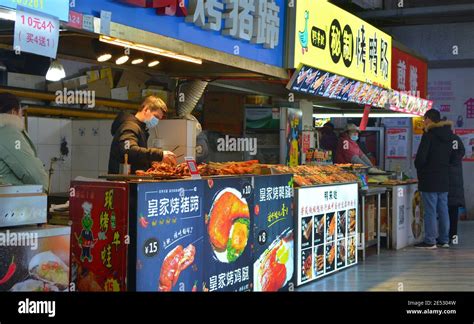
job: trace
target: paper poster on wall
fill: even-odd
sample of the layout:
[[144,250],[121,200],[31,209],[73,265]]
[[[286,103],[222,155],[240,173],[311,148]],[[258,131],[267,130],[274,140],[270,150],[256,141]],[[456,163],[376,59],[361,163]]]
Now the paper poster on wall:
[[408,150],[408,128],[392,128],[387,130],[387,134],[386,157],[393,159],[405,158],[409,155],[407,154]]
[[466,152],[463,161],[474,161],[474,129],[456,129],[455,132],[461,139],[464,145]]

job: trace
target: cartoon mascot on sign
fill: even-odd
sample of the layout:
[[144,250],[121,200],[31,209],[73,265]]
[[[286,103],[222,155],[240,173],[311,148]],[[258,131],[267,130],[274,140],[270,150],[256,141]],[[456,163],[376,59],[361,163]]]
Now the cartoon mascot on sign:
[[82,206],[84,213],[82,220],[82,227],[83,227],[81,231],[80,236],[76,236],[78,243],[82,250],[81,256],[80,258],[82,263],[86,259],[91,263],[93,259],[91,252],[92,248],[93,248],[97,241],[94,237],[92,230],[93,222],[91,215],[92,204],[88,202],[84,202]]

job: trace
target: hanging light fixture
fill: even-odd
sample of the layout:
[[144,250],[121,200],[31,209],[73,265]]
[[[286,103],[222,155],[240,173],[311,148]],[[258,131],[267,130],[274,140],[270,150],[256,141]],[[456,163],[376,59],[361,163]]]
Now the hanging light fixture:
[[60,80],[65,78],[66,74],[63,65],[57,60],[52,60],[49,68],[46,75],[46,80],[51,81],[60,81]]
[[128,55],[124,55],[120,57],[116,60],[116,63],[117,65],[121,65],[125,63],[129,60],[130,57]]
[[160,62],[156,60],[151,62],[148,64],[148,67],[154,67],[158,65],[159,63],[160,65]]
[[136,59],[131,62],[133,66],[134,65],[135,65],[143,63],[144,60],[140,58],[139,58],[137,59]]

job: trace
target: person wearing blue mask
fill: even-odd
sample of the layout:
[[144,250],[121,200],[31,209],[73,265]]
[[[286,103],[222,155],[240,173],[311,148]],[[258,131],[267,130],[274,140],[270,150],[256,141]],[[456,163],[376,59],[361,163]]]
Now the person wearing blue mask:
[[339,164],[345,164],[349,163],[356,164],[362,164],[370,167],[374,167],[373,166],[370,160],[364,153],[359,146],[357,142],[359,139],[359,135],[360,129],[354,124],[347,124],[344,132],[340,135],[338,143],[335,162]]
[[167,111],[167,106],[161,99],[155,96],[148,96],[144,100],[139,111],[135,114],[124,112],[120,113],[113,122],[111,130],[113,139],[110,151],[108,173],[111,174],[118,174],[120,169],[120,164],[124,163],[125,159],[125,154],[128,154],[128,161],[131,165],[131,172],[134,173],[138,170],[148,170],[151,166],[152,162],[159,161],[167,163],[171,165],[176,165],[176,157],[174,153],[156,148],[148,148],[149,131],[158,125],[160,119],[162,119]]

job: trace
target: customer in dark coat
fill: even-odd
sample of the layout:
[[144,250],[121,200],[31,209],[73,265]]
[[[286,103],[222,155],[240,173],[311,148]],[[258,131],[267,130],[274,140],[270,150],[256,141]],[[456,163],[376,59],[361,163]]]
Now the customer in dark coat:
[[449,236],[451,241],[457,236],[458,214],[459,207],[465,206],[462,161],[465,154],[465,148],[461,139],[455,134],[453,134],[453,151],[451,155],[449,173],[449,182],[448,205],[450,224]]
[[432,109],[427,111],[424,117],[425,132],[422,137],[420,145],[416,155],[415,164],[419,182],[419,190],[422,196],[424,208],[424,221],[425,233],[424,242],[415,246],[422,248],[436,249],[436,238],[438,237],[438,243],[443,247],[449,247],[449,221],[448,202],[449,180],[450,158],[452,153],[453,139],[451,128],[452,123],[447,121],[441,121],[440,114],[437,110]]
[[123,112],[117,116],[112,125],[111,132],[114,137],[112,143],[110,153],[108,170],[109,174],[118,174],[119,170],[120,164],[124,163],[124,157],[127,152],[128,155],[128,161],[131,165],[131,170],[133,173],[138,170],[145,170],[149,169],[153,161],[161,161],[171,164],[176,164],[176,158],[174,153],[154,148],[148,148],[149,130],[157,126],[167,110],[166,104],[159,97],[149,96],[143,102],[139,111],[135,115]]

